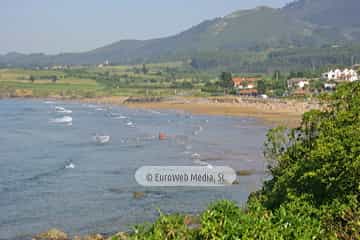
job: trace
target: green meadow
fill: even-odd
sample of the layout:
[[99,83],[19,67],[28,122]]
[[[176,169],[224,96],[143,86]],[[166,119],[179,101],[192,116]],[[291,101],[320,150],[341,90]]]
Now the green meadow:
[[208,96],[209,92],[203,91],[204,87],[213,84],[217,81],[217,77],[215,73],[203,72],[195,71],[186,64],[182,62],[171,62],[167,63],[140,65],[104,66],[96,67],[94,66],[62,69],[56,70],[44,70],[12,69],[0,69],[0,96],[48,97],[55,96],[78,98],[87,98],[107,96],[172,96],[176,95],[181,96]]

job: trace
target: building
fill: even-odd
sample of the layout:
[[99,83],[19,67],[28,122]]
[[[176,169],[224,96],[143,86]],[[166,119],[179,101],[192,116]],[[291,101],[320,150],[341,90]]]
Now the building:
[[240,95],[255,96],[258,94],[257,87],[257,81],[261,80],[259,78],[247,77],[235,77],[232,79],[234,88],[235,88],[239,91],[238,92]]
[[341,70],[339,69],[331,70],[328,72],[322,74],[322,77],[327,80],[330,81],[347,81],[351,82],[358,81],[359,79],[358,73],[354,70],[345,68],[347,69]]
[[303,89],[310,84],[309,79],[303,78],[292,78],[287,81],[288,87],[288,89]]
[[336,89],[336,83],[329,82],[325,82],[327,83],[324,83],[324,90],[328,91],[332,91]]
[[111,64],[109,60],[106,60],[102,63],[97,65],[98,68],[102,68],[106,66],[110,66],[110,64]]
[[258,78],[242,77],[235,77],[231,80],[233,81],[233,86],[238,89],[256,89],[257,85],[257,81],[259,81],[259,79]]

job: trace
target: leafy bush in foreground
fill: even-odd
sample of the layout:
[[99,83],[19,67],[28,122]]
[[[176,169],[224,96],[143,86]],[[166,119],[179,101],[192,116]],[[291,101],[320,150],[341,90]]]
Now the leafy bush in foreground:
[[[299,200],[306,202],[316,208],[322,210],[321,215],[324,229],[331,235],[338,238],[351,239],[358,239],[360,230],[359,214],[360,186],[360,83],[342,85],[338,90],[329,100],[327,109],[323,111],[312,111],[305,114],[300,128],[289,131],[283,131],[282,143],[276,142],[279,138],[269,138],[267,144],[268,148],[275,158],[275,164],[270,168],[273,179],[265,183],[263,190],[259,194],[259,199],[268,209],[275,210],[284,204]],[[351,212],[347,217],[343,216]],[[324,216],[328,216],[325,222]],[[333,228],[328,226],[338,226]]]
[[130,238],[135,240],[146,239],[152,240],[167,239],[179,240],[184,239],[193,239],[195,236],[195,231],[192,230],[187,226],[185,221],[186,217],[182,215],[177,214],[168,216],[161,214],[159,218],[154,224],[150,225],[141,225],[134,228],[134,235]]

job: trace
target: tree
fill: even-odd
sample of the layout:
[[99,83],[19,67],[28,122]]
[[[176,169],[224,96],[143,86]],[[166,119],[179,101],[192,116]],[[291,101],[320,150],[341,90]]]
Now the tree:
[[266,92],[266,82],[263,80],[259,80],[257,83],[257,90],[259,94],[265,94]]
[[279,81],[279,80],[282,76],[280,71],[278,70],[276,70],[273,75],[273,79],[277,81]]
[[224,91],[224,94],[227,94],[228,90],[230,90],[232,89],[234,85],[232,79],[232,73],[230,72],[222,72],[220,76],[220,84],[219,82],[220,87],[222,87]]
[[56,83],[58,79],[59,78],[55,75],[51,77],[51,81],[54,83]]
[[33,84],[35,80],[35,77],[32,75],[30,75],[29,79]]
[[310,90],[316,92],[321,92],[323,90],[324,86],[324,82],[320,80],[312,80],[314,81],[310,81]]
[[142,66],[142,70],[143,74],[147,74],[148,72],[148,68],[147,70],[146,64],[143,64]]
[[322,221],[324,221],[324,227],[333,232],[335,228],[336,233],[339,239],[359,239],[360,227],[359,223],[360,217],[360,209],[359,205],[360,197],[360,120],[360,83],[355,83],[340,85],[335,94],[327,96],[324,110],[313,110],[304,114],[301,126],[295,129],[278,131],[273,131],[268,140],[266,151],[275,163],[270,168],[272,179],[266,182],[259,198],[268,209],[275,210],[285,204],[297,201],[311,205],[320,211]]
[[228,89],[233,87],[232,74],[231,72],[222,72],[220,76],[220,86],[224,88],[224,89]]

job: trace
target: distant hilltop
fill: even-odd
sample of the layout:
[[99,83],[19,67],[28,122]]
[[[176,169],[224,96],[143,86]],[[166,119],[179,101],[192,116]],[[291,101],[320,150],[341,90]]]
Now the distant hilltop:
[[[229,66],[234,63],[229,63],[230,59],[237,61],[239,70],[244,70],[244,65],[240,56],[251,54],[246,60],[248,65],[253,61],[252,56],[261,56],[263,61],[275,68],[274,59],[277,55],[270,55],[274,51],[288,49],[293,51],[297,50],[301,51],[305,48],[320,48],[360,43],[360,20],[358,13],[360,6],[360,0],[300,0],[291,3],[280,9],[276,9],[268,7],[258,7],[253,9],[237,11],[223,17],[205,21],[185,31],[173,36],[164,38],[147,40],[123,40],[97,49],[82,53],[71,53],[56,55],[32,54],[26,55],[18,53],[11,53],[0,57],[0,66],[17,66],[28,67],[58,65],[84,65],[88,64],[95,65],[103,63],[107,60],[113,64],[127,64],[162,61],[195,59],[193,67],[205,68]],[[323,64],[332,63],[337,64],[341,62],[322,60],[318,62]],[[250,70],[254,67],[249,66]]]

